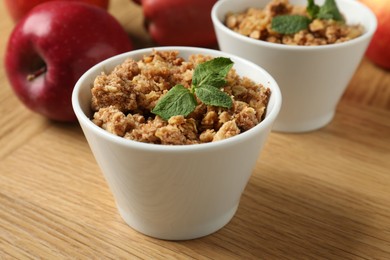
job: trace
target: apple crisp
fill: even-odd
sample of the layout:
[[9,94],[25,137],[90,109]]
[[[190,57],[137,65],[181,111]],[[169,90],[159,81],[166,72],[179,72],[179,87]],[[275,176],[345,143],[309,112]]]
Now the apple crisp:
[[293,15],[297,15],[306,17],[310,17],[305,6],[295,6],[290,4],[288,0],[271,0],[263,9],[259,8],[249,8],[243,12],[237,13],[227,13],[225,20],[225,25],[230,29],[236,32],[254,39],[275,43],[290,45],[313,46],[324,45],[344,42],[355,38],[363,34],[364,30],[361,25],[347,25],[346,23],[330,19],[319,19],[317,18],[310,20],[307,28],[294,33],[289,34],[279,33],[273,29],[271,25],[273,18],[278,16]]
[[206,143],[221,140],[237,135],[250,129],[258,124],[263,120],[271,93],[270,89],[245,77],[239,76],[233,68],[228,72],[225,85],[220,89],[232,97],[232,108],[225,108],[206,105],[198,99],[196,109],[185,117],[181,115],[170,117],[167,121],[151,112],[160,98],[164,96],[173,86],[180,84],[187,88],[191,87],[194,69],[197,65],[212,59],[212,57],[201,55],[192,55],[186,60],[180,57],[177,51],[155,51],[139,60],[127,59],[121,64],[115,67],[113,71],[107,74],[103,72],[97,76],[91,89],[92,95],[91,107],[94,113],[92,120],[95,124],[113,134],[124,138],[147,143],[171,145],[180,145]]

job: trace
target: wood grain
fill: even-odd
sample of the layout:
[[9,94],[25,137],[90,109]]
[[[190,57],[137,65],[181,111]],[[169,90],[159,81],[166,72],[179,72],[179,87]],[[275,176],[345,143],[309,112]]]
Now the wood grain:
[[[112,195],[95,161],[79,126],[50,122],[26,109],[14,95],[5,76],[4,67],[0,68],[0,259],[276,259],[390,259],[390,72],[380,69],[364,58],[338,106],[334,120],[321,130],[303,134],[290,134],[272,133],[259,159],[249,183],[245,190],[237,213],[230,223],[216,233],[200,239],[174,242],[154,239],[140,234],[126,225],[117,212]],[[113,0],[109,10],[121,23],[135,42],[137,48],[153,45],[143,27],[141,9],[127,0]],[[13,25],[5,10],[2,1],[0,8],[0,28],[2,35],[0,42],[1,59],[3,60],[7,40]]]

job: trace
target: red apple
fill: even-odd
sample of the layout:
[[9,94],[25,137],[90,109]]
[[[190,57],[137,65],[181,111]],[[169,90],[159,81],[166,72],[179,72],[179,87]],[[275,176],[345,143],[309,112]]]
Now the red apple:
[[366,55],[369,59],[379,66],[390,70],[390,0],[361,0],[361,2],[368,6],[375,14],[377,18],[378,22],[377,30],[374,35],[370,44],[367,50]]
[[35,8],[16,25],[9,39],[5,56],[5,66],[6,74],[15,92],[22,102],[32,110],[54,120],[63,121],[72,121],[76,120],[71,104],[71,93],[76,82],[84,72],[97,63],[111,56],[131,50],[132,44],[127,34],[115,18],[102,8],[79,2],[54,1],[41,4]]
[[159,45],[175,45],[212,47],[216,45],[217,41],[213,25],[210,14],[213,6],[218,0],[142,0],[141,2],[144,16],[144,21],[147,29],[153,41]]
[[[19,20],[24,16],[34,7],[41,3],[49,1],[54,1],[52,0],[4,0],[5,4],[12,18],[15,22]],[[109,0],[67,0],[70,1],[80,1],[98,6],[107,10],[109,4]]]

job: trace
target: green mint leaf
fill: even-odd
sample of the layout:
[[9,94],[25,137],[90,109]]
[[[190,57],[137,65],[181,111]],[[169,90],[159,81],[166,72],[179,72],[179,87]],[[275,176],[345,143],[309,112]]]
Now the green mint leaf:
[[314,0],[308,0],[308,4],[306,10],[311,19],[315,19],[317,16],[320,9],[320,6],[316,5],[318,4],[315,4]]
[[281,34],[293,34],[305,29],[307,29],[311,21],[308,17],[300,15],[281,15],[274,17],[271,22],[271,29]]
[[232,101],[231,97],[219,88],[226,84],[225,78],[233,65],[233,62],[228,58],[219,57],[200,64],[194,70],[191,90],[186,88],[182,85],[176,85],[171,89],[162,97],[158,101],[156,105],[151,112],[159,116],[165,120],[169,120],[172,116],[181,115],[185,117],[191,113],[196,108],[197,104],[196,95],[204,104],[209,105],[218,106],[228,108],[232,107]]
[[230,108],[232,105],[232,100],[230,96],[228,94],[213,86],[207,85],[202,85],[202,87],[195,88],[195,92],[197,96],[204,104],[209,105],[221,107]]
[[159,99],[156,105],[151,112],[159,116],[165,120],[169,120],[170,117],[178,115],[183,115],[184,117],[191,113],[195,108],[197,106],[197,102],[195,97],[191,91],[182,85],[177,85],[172,88],[163,96]]
[[200,64],[195,68],[193,76],[192,83],[195,87],[199,87],[203,85],[208,85],[219,88],[226,84],[225,78],[232,67],[233,63],[229,58],[219,57]]
[[343,22],[345,21],[339,10],[335,1],[336,0],[326,0],[323,6],[321,6],[318,13],[317,18],[322,19],[332,19],[336,21],[340,21]]

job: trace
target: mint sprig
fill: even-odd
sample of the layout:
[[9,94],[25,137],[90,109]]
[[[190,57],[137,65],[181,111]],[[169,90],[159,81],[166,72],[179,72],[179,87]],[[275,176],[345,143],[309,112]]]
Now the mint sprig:
[[337,6],[335,0],[326,0],[322,6],[317,5],[314,0],[309,0],[306,9],[309,17],[304,16],[300,15],[280,15],[273,18],[271,22],[271,28],[276,32],[282,34],[293,34],[308,28],[309,24],[315,19],[322,19],[327,20],[331,19],[336,21],[345,22],[345,21]]
[[214,106],[229,108],[232,106],[232,100],[229,95],[217,88],[213,86],[209,85],[204,85],[201,87],[195,88],[195,93],[196,95],[204,104]]
[[226,77],[233,65],[233,62],[228,58],[219,57],[200,64],[196,66],[193,75],[191,87],[190,89],[186,88],[182,85],[177,85],[172,88],[163,96],[159,99],[156,105],[151,112],[159,116],[165,120],[169,120],[173,116],[180,115],[187,116],[196,108],[197,104],[196,96],[201,102],[207,105],[229,108],[232,106],[232,98],[226,93],[219,89],[226,84]]
[[271,28],[275,31],[282,34],[293,34],[307,28],[311,22],[311,21],[308,17],[300,15],[281,15],[274,17],[271,22]]
[[311,19],[315,19],[320,9],[320,6],[316,4],[315,4],[314,0],[308,0],[308,4],[307,5],[306,10]]
[[152,113],[156,114],[163,118],[163,119],[168,120],[171,116],[176,115],[181,115],[186,116],[194,110],[197,105],[197,101],[193,94],[186,88],[182,85],[177,85],[172,88],[161,98],[152,111]]
[[345,21],[336,4],[335,0],[326,0],[323,6],[321,6],[316,17],[316,18],[321,19],[332,19],[336,21],[344,22]]

